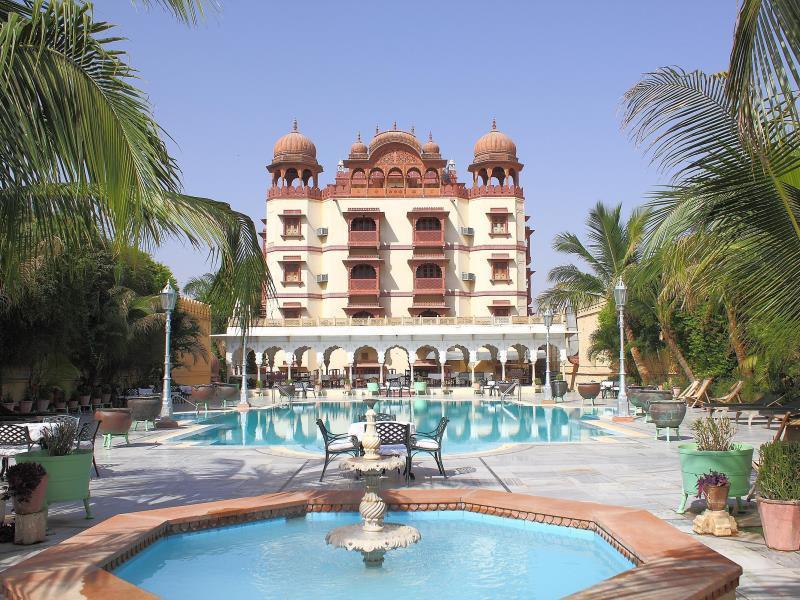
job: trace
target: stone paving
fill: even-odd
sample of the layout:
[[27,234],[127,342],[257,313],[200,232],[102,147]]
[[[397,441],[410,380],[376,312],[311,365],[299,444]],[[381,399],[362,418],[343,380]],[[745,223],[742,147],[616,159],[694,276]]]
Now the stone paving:
[[[325,487],[342,489],[362,486],[331,466],[323,483],[318,482],[323,462],[322,457],[292,455],[271,447],[180,446],[163,441],[164,432],[134,432],[128,447],[117,440],[110,451],[97,445],[96,454],[102,477],[91,481],[94,520],[85,520],[81,503],[55,505],[50,510],[47,541],[32,548],[0,543],[0,570],[105,518],[118,513],[289,490]],[[695,499],[685,516],[673,512],[680,499],[681,484],[676,442],[655,441],[653,426],[639,421],[621,426],[627,435],[609,436],[585,443],[542,444],[520,446],[481,455],[448,455],[445,447],[446,480],[439,476],[431,459],[415,457],[413,487],[477,487],[643,508],[692,536],[691,519],[704,508],[704,502]],[[782,553],[766,549],[754,503],[749,503],[737,517],[742,532],[735,538],[698,537],[702,542],[742,565],[744,571],[737,597],[749,599],[800,598],[800,552]],[[770,432],[761,422],[751,425],[740,424],[736,440],[757,445],[774,437],[776,425]],[[403,479],[388,477],[385,486],[402,487]],[[705,413],[693,409],[687,417],[686,424]],[[687,426],[681,438],[689,439]]]

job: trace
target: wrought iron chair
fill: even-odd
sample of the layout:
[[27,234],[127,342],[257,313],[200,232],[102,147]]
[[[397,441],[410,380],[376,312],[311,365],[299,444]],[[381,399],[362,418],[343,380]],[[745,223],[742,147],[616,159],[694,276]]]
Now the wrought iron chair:
[[[387,413],[375,413],[375,422],[396,421],[396,415]],[[366,422],[366,414],[359,414],[357,420],[360,422]]]
[[420,452],[424,452],[432,455],[437,465],[440,474],[447,478],[442,459],[442,439],[450,418],[442,417],[436,429],[430,432],[417,432],[411,441],[411,457]]
[[411,446],[410,425],[406,423],[399,423],[393,420],[391,421],[380,421],[376,422],[376,431],[380,439],[380,446],[379,453],[384,454],[405,454],[405,459],[406,465],[403,473],[407,484],[412,476],[411,469]]
[[95,471],[98,478],[100,477],[94,454],[96,437],[101,421],[89,421],[80,426],[75,439],[76,449],[87,449],[91,448],[92,452],[92,460]]
[[328,431],[324,423],[321,419],[317,419],[316,423],[322,434],[325,448],[325,461],[319,481],[322,481],[327,468],[332,459],[336,456],[346,454],[357,457],[360,453],[360,444],[356,436],[345,434],[333,434]]
[[0,469],[0,478],[4,478],[7,470],[10,457],[23,452],[30,451],[33,445],[33,441],[30,437],[29,430],[24,426],[12,424],[0,424],[0,455],[2,455],[2,465]]

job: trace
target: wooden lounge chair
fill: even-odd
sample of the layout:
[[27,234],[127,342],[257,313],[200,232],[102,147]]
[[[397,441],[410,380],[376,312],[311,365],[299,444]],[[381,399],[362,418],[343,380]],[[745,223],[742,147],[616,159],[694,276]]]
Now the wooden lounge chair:
[[693,380],[687,387],[676,396],[676,400],[685,400],[689,396],[695,393],[698,387],[700,386],[701,382],[700,380]]
[[735,401],[740,398],[741,391],[744,381],[740,380],[731,386],[726,394],[720,397],[714,398],[710,398],[702,405],[705,409],[713,413],[719,410],[726,411],[732,406],[736,404],[742,404]]
[[693,393],[686,396],[685,399],[687,404],[692,408],[694,408],[702,404],[708,400],[708,389],[712,382],[712,378],[705,378]]

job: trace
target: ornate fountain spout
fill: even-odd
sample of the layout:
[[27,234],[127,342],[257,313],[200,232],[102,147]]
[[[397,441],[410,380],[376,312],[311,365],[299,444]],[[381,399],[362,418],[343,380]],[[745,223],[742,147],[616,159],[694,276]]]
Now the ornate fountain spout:
[[381,473],[407,466],[405,458],[397,455],[383,456],[379,454],[380,438],[376,431],[374,406],[376,399],[366,400],[368,405],[365,433],[362,438],[364,456],[347,459],[341,465],[341,469],[363,473],[365,483],[365,493],[359,504],[359,512],[362,518],[362,524],[339,527],[329,532],[326,537],[326,543],[349,550],[361,552],[365,565],[369,567],[381,566],[387,551],[408,546],[419,541],[421,536],[416,528],[400,524],[384,523],[386,505],[379,493],[379,484]]

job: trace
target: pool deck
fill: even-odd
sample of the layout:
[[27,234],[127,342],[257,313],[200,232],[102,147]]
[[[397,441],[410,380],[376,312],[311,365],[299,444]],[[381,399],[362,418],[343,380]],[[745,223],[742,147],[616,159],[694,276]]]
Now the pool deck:
[[[765,547],[754,503],[737,516],[741,531],[735,538],[717,538],[691,534],[691,520],[705,505],[697,499],[683,516],[673,512],[680,498],[681,485],[676,442],[655,441],[653,425],[639,421],[629,424],[605,424],[630,435],[607,436],[583,443],[523,445],[481,455],[448,456],[446,444],[444,460],[449,477],[445,480],[436,473],[433,460],[416,456],[412,489],[449,488],[483,488],[574,500],[580,500],[643,509],[743,566],[737,598],[800,598],[800,553],[772,552]],[[129,447],[116,440],[110,451],[97,444],[96,456],[102,477],[91,482],[94,520],[85,520],[81,503],[54,505],[50,511],[47,542],[28,547],[0,544],[0,569],[4,569],[107,518],[122,513],[272,493],[328,489],[351,490],[362,486],[330,467],[323,483],[318,482],[323,459],[295,456],[266,447],[200,447],[162,443],[164,432],[133,432]],[[771,431],[757,422],[749,427],[745,421],[739,425],[736,441],[758,445],[774,437],[775,425]],[[687,417],[683,439],[688,439],[688,422],[705,413],[693,409]],[[388,478],[386,487],[403,488],[401,478]],[[580,402],[574,400],[566,405],[577,406]],[[525,401],[539,401],[527,395]]]

